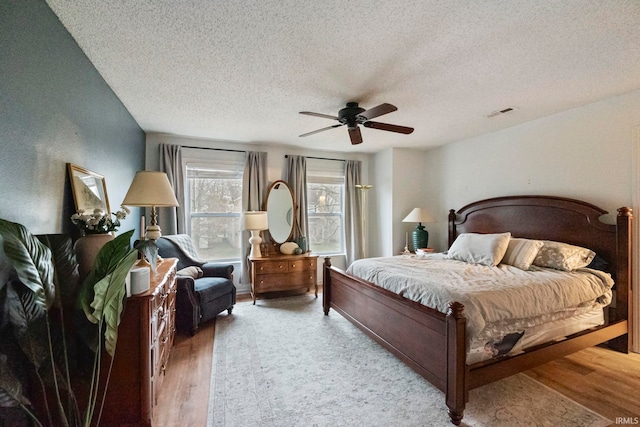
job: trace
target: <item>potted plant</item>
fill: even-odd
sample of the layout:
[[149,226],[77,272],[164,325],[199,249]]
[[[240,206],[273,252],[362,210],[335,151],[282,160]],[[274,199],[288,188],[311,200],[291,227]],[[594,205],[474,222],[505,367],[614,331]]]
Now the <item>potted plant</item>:
[[[106,244],[97,255],[95,266],[82,283],[77,283],[77,265],[69,239],[44,239],[44,243],[29,232],[24,226],[0,219],[0,407],[9,419],[0,419],[0,424],[29,423],[25,417],[36,425],[52,425],[73,426],[99,424],[101,399],[97,385],[100,378],[100,361],[104,350],[111,355],[115,353],[118,327],[126,299],[125,278],[138,257],[136,252],[141,250],[154,266],[158,251],[153,242],[145,241],[135,249],[130,248],[133,230],[122,234]],[[71,351],[77,341],[93,350],[88,377],[83,378],[89,391],[86,404],[80,406],[74,395],[75,379],[83,361],[75,359],[83,352]],[[65,316],[73,305],[88,320],[68,327],[71,322]]]

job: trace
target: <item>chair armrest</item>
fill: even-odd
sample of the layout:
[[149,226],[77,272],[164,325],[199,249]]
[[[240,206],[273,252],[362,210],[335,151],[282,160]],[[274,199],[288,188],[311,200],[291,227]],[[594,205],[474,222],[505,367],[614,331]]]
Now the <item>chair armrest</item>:
[[223,277],[232,280],[233,276],[232,275],[235,267],[231,264],[224,264],[205,263],[201,267],[204,277]]
[[184,276],[176,276],[177,285],[176,304],[176,327],[182,332],[186,332],[193,335],[197,329],[200,320],[201,314],[198,297],[195,291],[195,282],[192,277]]
[[179,292],[186,292],[190,295],[195,295],[195,282],[193,278],[189,276],[185,276],[177,275],[176,278],[177,284],[177,288]]

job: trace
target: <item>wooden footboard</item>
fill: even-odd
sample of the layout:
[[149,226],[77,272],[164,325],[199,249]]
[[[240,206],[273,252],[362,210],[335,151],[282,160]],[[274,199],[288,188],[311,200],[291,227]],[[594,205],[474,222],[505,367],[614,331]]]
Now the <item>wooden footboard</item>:
[[618,350],[628,352],[630,344],[628,338],[631,286],[631,209],[619,208],[616,226],[603,224],[598,219],[606,212],[588,203],[563,198],[539,196],[520,196],[493,199],[477,202],[450,214],[450,245],[459,232],[480,232],[485,233],[509,231],[517,237],[562,241],[594,249],[609,262],[610,271],[616,282],[616,306],[608,323],[601,327],[572,335],[561,341],[538,346],[516,356],[508,356],[466,366],[466,323],[463,304],[452,302],[446,314],[439,312],[348,274],[332,265],[330,258],[325,258],[323,273],[323,308],[325,315],[333,308],[430,382],[444,392],[450,418],[453,424],[460,424],[470,390],[591,346],[609,341]]
[[377,287],[369,283],[347,275],[341,270],[331,266],[330,259],[326,257],[325,266],[323,292],[323,300],[325,315],[331,307],[338,312],[387,349],[441,390],[446,390],[447,377],[446,372],[447,356],[446,352],[447,322],[444,314],[412,301],[408,301],[392,292]]
[[352,276],[337,268],[332,266],[330,258],[325,258],[323,278],[323,311],[327,316],[331,307],[338,312],[435,386],[446,393],[446,401],[452,421],[458,425],[462,419],[465,403],[468,399],[468,389],[465,385],[466,371],[465,359],[466,325],[462,304],[452,302],[446,315],[438,311],[402,297],[394,293]]

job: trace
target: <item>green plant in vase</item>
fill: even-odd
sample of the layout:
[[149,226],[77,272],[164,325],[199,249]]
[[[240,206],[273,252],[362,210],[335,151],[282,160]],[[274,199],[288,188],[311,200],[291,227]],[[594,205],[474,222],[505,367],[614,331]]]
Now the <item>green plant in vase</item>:
[[[142,251],[149,261],[157,258],[157,249],[152,242],[146,241],[133,250],[130,244],[133,230],[120,235],[103,247],[97,257],[95,267],[81,285],[77,285],[77,267],[70,240],[44,239],[51,249],[21,225],[0,219],[0,382],[0,409],[18,409],[28,416],[35,425],[50,425],[73,426],[99,424],[101,397],[97,386],[100,375],[102,349],[113,357],[117,341],[117,330],[126,300],[125,278],[137,258],[137,251]],[[78,340],[68,336],[65,326],[65,309],[77,293],[76,306],[91,323],[85,321],[72,328],[81,332],[82,341],[93,351],[93,367],[87,379],[90,391],[84,415],[81,415],[73,390],[74,368],[78,366],[78,360],[70,360],[70,353],[75,357],[78,353],[69,351],[69,344]],[[36,402],[42,402],[36,413],[28,395]],[[12,422],[0,417],[0,424]]]

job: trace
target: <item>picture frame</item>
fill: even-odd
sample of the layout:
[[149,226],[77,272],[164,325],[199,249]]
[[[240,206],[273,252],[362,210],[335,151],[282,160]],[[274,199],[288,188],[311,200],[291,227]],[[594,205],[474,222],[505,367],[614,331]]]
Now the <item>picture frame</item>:
[[89,214],[94,212],[95,209],[102,209],[106,215],[110,213],[106,182],[104,176],[79,166],[69,163],[67,163],[76,212],[82,211]]

